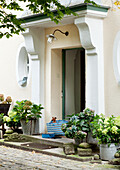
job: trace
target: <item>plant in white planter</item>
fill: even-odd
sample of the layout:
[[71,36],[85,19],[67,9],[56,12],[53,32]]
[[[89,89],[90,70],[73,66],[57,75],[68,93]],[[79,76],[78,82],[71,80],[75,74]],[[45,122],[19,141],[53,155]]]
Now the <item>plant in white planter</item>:
[[101,159],[106,160],[110,160],[114,158],[114,154],[116,153],[117,149],[117,145],[119,145],[120,141],[120,123],[118,122],[118,118],[115,118],[113,115],[109,117],[105,118],[103,114],[99,115],[97,115],[95,116],[93,121],[91,122],[91,126],[93,137],[97,138],[98,142],[100,145],[100,155]]
[[16,121],[20,120],[23,132],[23,134],[27,134],[30,135],[35,133],[36,121],[40,118],[41,118],[42,111],[41,113],[41,111],[43,108],[41,104],[39,105],[35,104],[30,101],[26,100],[21,100],[23,101],[16,101],[16,105],[13,107],[13,111],[17,112],[16,113],[16,115],[14,115],[14,119],[12,120]]
[[84,111],[76,114],[72,114],[71,117],[69,114],[69,119],[68,123],[63,124],[62,127],[62,131],[66,134],[64,135],[68,138],[72,138],[75,139],[75,143],[78,145],[79,143],[83,141],[83,139],[87,139],[87,135],[90,131],[90,122],[93,120],[94,116],[94,111],[88,108],[87,108],[83,110]]

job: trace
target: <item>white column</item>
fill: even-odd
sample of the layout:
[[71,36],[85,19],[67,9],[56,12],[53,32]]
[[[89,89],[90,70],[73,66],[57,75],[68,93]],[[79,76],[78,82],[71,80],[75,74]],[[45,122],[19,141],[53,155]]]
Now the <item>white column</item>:
[[98,66],[97,66],[98,64],[97,57],[96,55],[92,56],[88,56],[87,54],[87,58],[86,73],[86,107],[90,108],[94,110],[95,110],[96,113],[98,113],[98,78],[97,80],[98,76]]
[[32,58],[32,101],[37,104],[41,103],[40,102],[40,60],[33,60]]
[[[31,99],[32,97],[32,102],[34,102],[36,104],[42,104],[44,107],[43,100],[41,100],[41,94],[42,94],[44,89],[39,88],[41,87],[41,71],[40,71],[41,69],[40,60],[37,59],[36,61],[37,56],[35,55],[33,55],[31,56],[32,60],[32,94]],[[39,124],[37,124],[36,129],[36,133],[43,133],[45,128],[44,125],[44,110],[42,110],[42,118],[39,119]]]
[[[44,41],[45,37],[44,29],[42,28],[27,28],[23,35],[25,39],[26,48],[28,53],[30,54],[32,62],[31,66],[32,74],[32,80],[31,97],[31,101],[35,103],[36,104],[42,104],[44,108],[44,58],[45,40]],[[45,119],[44,110],[42,110],[42,118],[39,119],[39,122],[36,127],[36,132],[43,133],[45,130]]]
[[96,111],[94,112],[99,114],[102,113],[104,114],[105,110],[104,90],[104,62],[103,43],[103,19],[106,15],[104,13],[103,17],[102,14],[99,14],[99,16],[97,11],[96,14],[97,12],[96,16],[95,14],[90,16],[90,12],[87,17],[87,14],[78,18],[74,21],[77,26],[79,31],[80,39],[82,46],[85,48],[86,52],[87,61],[86,70],[86,107],[88,107]]

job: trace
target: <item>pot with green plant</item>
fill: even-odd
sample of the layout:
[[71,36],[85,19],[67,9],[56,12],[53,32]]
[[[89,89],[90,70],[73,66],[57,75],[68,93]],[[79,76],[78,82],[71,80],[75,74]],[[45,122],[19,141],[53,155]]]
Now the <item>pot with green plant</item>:
[[10,105],[11,101],[12,103],[12,98],[9,96],[8,95],[6,99],[3,94],[0,94],[0,114],[3,113],[5,114],[3,115],[7,115]]
[[91,125],[92,133],[94,138],[97,138],[98,142],[99,145],[100,143],[100,156],[102,160],[109,160],[113,159],[118,147],[120,143],[120,122],[118,118],[113,116],[113,115],[109,117],[105,118],[106,117],[102,114],[95,116],[93,122],[92,120]]
[[86,110],[82,110],[84,111],[76,114],[72,114],[71,117],[69,114],[69,119],[68,123],[62,125],[62,129],[65,134],[66,137],[74,139],[76,144],[78,145],[79,143],[83,141],[83,139],[86,139],[87,141],[87,135],[90,131],[90,123],[93,119],[94,115],[94,111],[88,108],[84,109]]
[[12,132],[16,132],[21,133],[21,130],[18,128],[21,127],[20,120],[18,120],[14,121],[14,118],[17,113],[18,112],[16,112],[12,110],[8,112],[8,116],[3,116],[3,122],[7,124],[6,125],[10,128],[12,128],[10,129],[14,131]]
[[16,115],[15,115],[13,120],[15,121],[20,120],[23,132],[23,134],[30,135],[35,134],[36,126],[36,124],[39,118],[41,118],[42,113],[41,111],[43,108],[41,104],[38,105],[31,102],[32,101],[27,100],[24,100],[20,101],[16,101],[16,105],[13,107],[13,111],[17,112],[16,113]]

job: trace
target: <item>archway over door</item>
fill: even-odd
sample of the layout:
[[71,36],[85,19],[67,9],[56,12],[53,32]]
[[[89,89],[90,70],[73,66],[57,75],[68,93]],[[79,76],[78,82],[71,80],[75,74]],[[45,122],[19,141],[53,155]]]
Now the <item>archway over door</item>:
[[83,48],[79,48],[77,49],[68,49],[62,50],[62,89],[62,117],[63,119],[67,117],[67,115],[71,115],[73,113],[77,113],[81,111],[85,108],[85,51]]

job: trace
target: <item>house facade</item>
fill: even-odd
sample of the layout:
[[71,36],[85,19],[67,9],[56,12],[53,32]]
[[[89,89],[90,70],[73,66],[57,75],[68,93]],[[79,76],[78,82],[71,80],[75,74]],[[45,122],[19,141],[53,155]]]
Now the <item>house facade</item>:
[[[79,14],[76,16],[64,16],[63,20],[57,25],[46,16],[42,14],[32,15],[25,12],[23,17],[24,21],[23,25],[26,29],[23,34],[9,39],[4,38],[0,40],[1,52],[0,63],[1,61],[1,74],[0,72],[1,79],[0,87],[1,93],[12,96],[13,100],[12,106],[18,100],[28,99],[38,104],[41,103],[44,107],[43,115],[39,122],[39,132],[44,132],[46,129],[46,123],[50,121],[53,116],[55,116],[59,119],[63,119],[68,115],[73,113],[82,111],[86,107],[93,109],[97,113],[103,113],[107,116],[114,114],[115,116],[119,115],[120,109],[119,100],[120,102],[120,26],[120,22],[119,18],[120,12],[116,6],[112,7],[111,0],[104,1],[104,5],[100,0],[96,0],[101,6],[97,7],[80,2],[77,0],[69,0],[65,1],[60,1],[65,5],[71,7],[69,8]],[[48,41],[48,36],[54,33],[55,30],[55,36],[57,40],[53,40],[51,44]],[[68,36],[64,34],[67,30]]]

